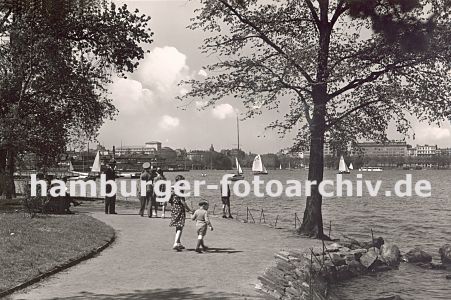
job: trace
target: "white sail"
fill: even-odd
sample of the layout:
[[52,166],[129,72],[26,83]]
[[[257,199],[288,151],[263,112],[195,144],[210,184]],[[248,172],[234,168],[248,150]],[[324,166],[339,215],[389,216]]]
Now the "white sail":
[[349,170],[353,170],[354,168],[353,169],[353,165],[354,164],[350,163],[349,168]]
[[236,162],[237,172],[238,174],[242,174],[243,172],[237,158],[236,157]]
[[280,163],[279,169],[282,170],[282,165]]
[[261,157],[262,156],[259,155],[255,156],[252,167],[252,171],[255,172],[262,172],[264,167],[262,162]]
[[74,168],[71,161],[69,161],[69,171],[73,172],[74,170]]
[[347,166],[343,157],[343,156],[340,157],[339,168],[339,172],[342,173],[349,173],[349,170]]
[[91,168],[91,172],[95,172],[99,173],[101,171],[100,156],[100,151],[97,151],[97,153],[93,164]]
[[253,172],[256,173],[266,174],[268,173],[264,165],[260,155],[257,155],[254,159],[252,169]]

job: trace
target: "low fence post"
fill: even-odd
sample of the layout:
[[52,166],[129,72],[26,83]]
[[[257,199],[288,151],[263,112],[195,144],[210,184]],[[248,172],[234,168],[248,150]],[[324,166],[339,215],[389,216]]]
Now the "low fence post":
[[297,214],[295,211],[294,216],[294,227],[296,230],[297,226]]
[[250,208],[246,207],[246,222],[250,221],[249,220],[249,209]]
[[250,210],[248,210],[249,214],[252,219],[253,223],[255,223],[255,219],[254,219],[252,214]]
[[331,240],[331,233],[332,221],[330,221],[329,230],[329,237]]

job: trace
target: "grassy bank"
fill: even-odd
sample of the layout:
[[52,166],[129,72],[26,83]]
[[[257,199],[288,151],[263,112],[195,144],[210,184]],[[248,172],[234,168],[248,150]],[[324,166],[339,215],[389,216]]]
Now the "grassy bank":
[[87,215],[57,215],[39,216],[32,219],[21,213],[10,213],[0,212],[0,292],[27,281],[41,274],[81,257],[102,246],[114,236],[114,230],[105,224]]

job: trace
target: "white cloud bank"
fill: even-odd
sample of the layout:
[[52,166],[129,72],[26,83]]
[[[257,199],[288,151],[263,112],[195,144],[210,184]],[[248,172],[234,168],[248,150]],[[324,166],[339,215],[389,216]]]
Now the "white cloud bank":
[[143,109],[143,106],[150,104],[153,100],[153,93],[149,89],[143,88],[142,84],[138,81],[131,79],[118,78],[113,81],[110,87],[111,96],[114,104],[120,113],[130,114]]
[[180,121],[178,118],[167,115],[164,115],[161,119],[159,123],[159,127],[165,130],[168,130],[176,128],[180,125]]
[[449,128],[435,127],[430,126],[426,126],[418,129],[417,133],[417,137],[422,139],[435,140],[440,140],[451,137],[451,132]]
[[236,111],[233,106],[227,103],[223,104],[221,104],[217,106],[212,110],[212,114],[214,117],[222,120],[230,117],[234,117],[236,115]]
[[149,88],[154,91],[158,91],[162,93],[179,94],[181,89],[184,91],[182,87],[177,87],[177,84],[182,80],[189,78],[189,68],[186,62],[187,56],[174,47],[166,46],[164,47],[157,47],[150,52],[140,64],[135,75],[136,79],[143,83],[144,86]]

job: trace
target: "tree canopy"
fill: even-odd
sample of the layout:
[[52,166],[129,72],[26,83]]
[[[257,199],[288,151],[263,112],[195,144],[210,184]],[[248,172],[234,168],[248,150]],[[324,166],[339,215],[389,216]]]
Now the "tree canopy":
[[2,40],[0,47],[0,148],[11,162],[17,153],[25,151],[38,154],[42,164],[46,165],[64,151],[67,144],[82,135],[93,139],[105,119],[114,117],[116,110],[106,92],[106,85],[110,82],[111,74],[116,72],[124,77],[126,72],[133,72],[145,53],[143,46],[152,42],[152,33],[147,25],[151,17],[139,14],[139,11],[130,12],[126,5],[119,7],[106,1],[86,0],[24,0],[14,1],[2,0],[0,4],[0,33]]
[[[324,159],[323,155],[324,141],[342,145],[363,139],[372,140],[386,140],[388,124],[396,124],[398,131],[407,135],[410,127],[409,118],[411,114],[420,121],[439,122],[451,117],[450,78],[450,3],[445,0],[300,0],[274,1],[235,0],[204,0],[189,28],[196,30],[203,30],[211,34],[200,48],[207,54],[218,56],[218,62],[204,67],[210,75],[202,81],[194,80],[188,82],[192,88],[183,98],[204,98],[212,105],[226,96],[231,96],[241,99],[247,109],[246,118],[262,113],[262,108],[281,109],[281,101],[289,101],[289,108],[284,117],[268,125],[283,134],[297,129],[297,137],[293,143],[296,148],[310,149],[309,179],[321,182],[323,178]],[[309,236],[323,237],[321,208],[322,198],[317,189],[312,189],[312,197],[308,197],[301,232]]]

